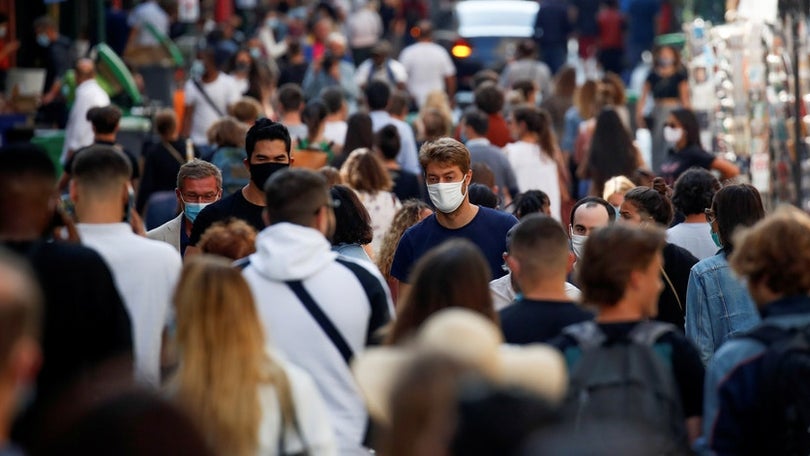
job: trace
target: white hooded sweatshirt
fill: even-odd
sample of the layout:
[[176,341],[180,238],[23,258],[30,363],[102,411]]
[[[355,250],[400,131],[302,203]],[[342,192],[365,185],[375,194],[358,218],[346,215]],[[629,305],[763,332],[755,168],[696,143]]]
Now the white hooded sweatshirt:
[[314,379],[332,417],[340,454],[363,454],[360,444],[363,439],[368,418],[361,396],[349,369],[340,352],[286,282],[298,280],[339,332],[354,354],[362,352],[374,332],[389,321],[394,312],[389,292],[383,278],[373,265],[341,257],[331,250],[331,245],[320,232],[314,229],[288,223],[278,223],[265,228],[256,238],[257,252],[249,257],[249,263],[242,272],[251,287],[268,339],[292,362],[306,370]]

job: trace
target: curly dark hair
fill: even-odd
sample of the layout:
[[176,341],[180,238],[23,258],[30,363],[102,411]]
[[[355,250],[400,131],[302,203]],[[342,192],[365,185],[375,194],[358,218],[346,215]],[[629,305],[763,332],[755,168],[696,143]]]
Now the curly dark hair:
[[703,214],[704,210],[711,207],[712,200],[715,194],[721,187],[720,181],[710,172],[702,168],[695,167],[688,170],[681,175],[674,184],[674,192],[672,198],[672,202],[676,210],[687,216],[697,214]]
[[334,210],[336,221],[336,228],[332,240],[332,245],[347,244],[358,244],[363,245],[371,242],[373,235],[369,213],[351,188],[343,185],[334,185],[330,190],[331,198],[337,202],[336,206]]
[[545,213],[545,210],[549,208],[550,204],[549,196],[541,190],[529,190],[520,194],[515,198],[513,214],[516,218],[521,219],[525,216],[535,213]]

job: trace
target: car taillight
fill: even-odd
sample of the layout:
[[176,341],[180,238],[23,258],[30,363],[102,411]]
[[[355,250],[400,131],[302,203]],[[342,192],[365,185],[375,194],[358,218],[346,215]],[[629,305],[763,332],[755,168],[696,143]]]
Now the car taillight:
[[472,48],[470,44],[462,39],[458,39],[453,45],[451,49],[451,54],[455,57],[461,59],[466,58],[470,56],[472,52]]

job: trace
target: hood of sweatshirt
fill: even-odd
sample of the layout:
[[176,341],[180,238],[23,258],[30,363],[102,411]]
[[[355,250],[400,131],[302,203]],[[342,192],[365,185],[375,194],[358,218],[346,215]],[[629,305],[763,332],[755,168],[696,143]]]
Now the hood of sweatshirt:
[[315,229],[289,223],[279,223],[270,226],[261,231],[256,239],[257,252],[250,256],[250,262],[259,274],[271,280],[278,281],[303,280],[311,276],[331,264],[338,255],[331,250],[331,245],[321,232]]

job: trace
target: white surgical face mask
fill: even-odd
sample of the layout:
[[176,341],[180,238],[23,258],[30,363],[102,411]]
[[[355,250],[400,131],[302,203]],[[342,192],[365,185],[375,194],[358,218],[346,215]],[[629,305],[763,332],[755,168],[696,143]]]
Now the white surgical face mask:
[[427,186],[429,196],[435,207],[442,213],[451,213],[459,207],[467,194],[461,191],[465,178],[458,182],[429,184]]
[[666,142],[673,145],[677,144],[681,140],[683,136],[683,129],[674,127],[665,126],[663,130],[663,135]]
[[578,260],[583,256],[585,243],[588,237],[585,235],[581,235],[573,234],[573,231],[571,229],[571,243],[573,252]]

